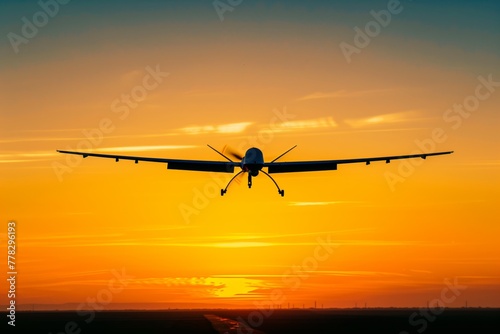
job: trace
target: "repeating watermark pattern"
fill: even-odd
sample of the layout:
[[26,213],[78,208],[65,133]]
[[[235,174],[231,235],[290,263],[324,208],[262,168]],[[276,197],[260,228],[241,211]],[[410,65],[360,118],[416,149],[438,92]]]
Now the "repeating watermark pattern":
[[[490,98],[496,90],[496,87],[500,87],[500,82],[493,79],[493,74],[490,73],[487,77],[481,75],[477,77],[478,83],[475,88],[474,93],[465,97],[462,103],[455,103],[452,107],[445,110],[442,116],[442,120],[453,130],[457,130],[463,125],[463,121],[468,118],[479,109],[481,103]],[[415,173],[417,167],[423,164],[425,160],[419,159],[402,160],[399,164],[397,173],[386,171],[384,174],[386,181],[391,191],[395,191],[397,184],[402,183],[408,178]],[[449,138],[447,133],[451,130],[447,130],[442,127],[437,127],[432,129],[429,136],[421,140],[416,138],[415,143],[418,149],[410,154],[417,154],[435,151],[438,145],[446,142]]]
[[389,0],[387,3],[387,9],[383,9],[379,11],[371,10],[370,15],[374,18],[366,23],[363,30],[356,25],[353,29],[355,33],[352,44],[350,44],[344,41],[339,44],[340,49],[348,64],[352,63],[352,58],[353,54],[358,54],[371,43],[371,41],[381,33],[382,29],[387,27],[391,23],[393,15],[400,14],[403,10],[403,6],[399,0]]
[[254,329],[263,325],[265,319],[270,317],[274,312],[274,310],[280,307],[287,301],[286,290],[295,291],[300,288],[303,282],[309,278],[311,273],[318,269],[320,263],[328,260],[338,246],[333,244],[332,239],[332,235],[328,234],[326,238],[318,237],[316,240],[317,244],[313,251],[313,254],[303,259],[299,265],[294,264],[282,274],[282,282],[287,289],[274,288],[270,293],[268,300],[260,302],[253,302],[258,309],[251,312],[246,319],[239,317],[235,320],[244,325],[238,328],[237,334],[251,334],[255,332]]
[[[443,313],[447,305],[453,303],[461,295],[463,291],[467,289],[467,286],[458,284],[458,279],[456,276],[452,282],[448,279],[443,280],[446,286],[441,290],[439,298],[436,298],[430,301],[427,308],[422,308],[412,313],[409,318],[409,324],[413,327],[415,327],[416,332],[423,333],[428,328],[429,324],[435,321],[438,315]],[[411,334],[407,331],[401,331],[400,334]]]
[[216,0],[212,3],[213,5],[215,10],[221,22],[225,21],[224,20],[224,13],[234,11],[235,7],[239,6],[243,1],[244,0],[223,0],[225,1],[220,0]]
[[19,34],[12,32],[7,33],[7,37],[13,49],[14,53],[18,54],[20,51],[20,44],[27,44],[38,35],[40,29],[47,25],[51,19],[52,19],[59,13],[60,5],[67,5],[71,0],[41,0],[37,2],[41,9],[33,14],[31,20],[24,16],[21,18],[22,24]]
[[[156,67],[146,66],[145,69],[146,74],[144,76],[141,83],[133,87],[129,93],[124,93],[119,97],[113,100],[110,106],[111,112],[116,115],[121,122],[128,118],[132,110],[137,108],[141,102],[145,100],[150,92],[157,88],[170,73],[161,71],[160,65],[156,65]],[[109,117],[104,117],[98,123],[98,127],[83,130],[82,133],[85,138],[78,142],[75,149],[68,146],[66,149],[70,151],[90,151],[103,143],[104,136],[112,133],[116,128],[116,121]],[[57,162],[52,162],[52,168],[59,181],[62,182],[65,174],[70,173],[81,164],[83,159],[79,156],[67,154],[65,157],[65,163]]]
[[8,290],[7,294],[9,301],[7,312],[8,325],[15,327],[16,317],[16,285],[17,277],[16,254],[17,250],[16,245],[16,222],[10,220],[7,225],[7,234],[8,238],[7,245],[7,274]]
[[[185,223],[190,224],[193,215],[197,216],[209,205],[210,200],[220,195],[220,190],[225,188],[225,187],[233,175],[226,173],[210,173],[211,181],[205,184],[201,190],[197,187],[193,188],[193,197],[190,204],[184,203],[180,203],[178,206],[179,211]],[[273,114],[268,124],[268,126],[262,129],[254,136],[248,136],[237,145],[237,149],[242,152],[244,148],[255,147],[271,143],[274,138],[275,132],[279,132],[281,129],[280,124],[286,123],[297,116],[287,112],[287,108],[284,106],[282,110],[274,109]],[[228,164],[228,168],[232,165]]]
[[[80,304],[77,309],[77,314],[84,319],[81,321],[70,321],[65,324],[63,333],[80,333],[85,324],[89,324],[96,318],[95,312],[103,310],[105,306],[109,304],[113,301],[114,295],[121,293],[131,280],[135,278],[135,276],[127,275],[123,267],[120,272],[116,270],[112,270],[113,277],[109,280],[106,288],[102,288],[97,292],[95,297],[88,297],[85,302]],[[52,332],[48,333],[52,334]]]

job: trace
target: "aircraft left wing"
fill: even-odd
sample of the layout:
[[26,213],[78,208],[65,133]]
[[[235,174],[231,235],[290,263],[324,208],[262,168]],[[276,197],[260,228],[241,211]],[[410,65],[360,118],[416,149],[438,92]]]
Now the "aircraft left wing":
[[137,163],[140,161],[148,162],[165,163],[167,164],[167,169],[182,170],[197,171],[214,172],[233,173],[236,165],[240,164],[236,162],[211,161],[201,160],[186,160],[162,158],[145,157],[129,156],[119,155],[103,154],[80,152],[57,150],[57,152],[67,154],[81,155],[84,158],[91,157],[108,158],[113,159],[117,162],[120,160],[131,160]]
[[335,160],[309,161],[283,162],[277,162],[265,163],[264,166],[268,168],[268,173],[306,172],[314,171],[337,170],[337,165],[341,164],[360,163],[364,163],[368,166],[371,162],[378,161],[384,161],[388,163],[393,160],[416,158],[426,159],[428,156],[432,156],[450,154],[454,151],[448,151],[444,152],[426,153],[408,155],[390,156],[366,158],[347,159]]

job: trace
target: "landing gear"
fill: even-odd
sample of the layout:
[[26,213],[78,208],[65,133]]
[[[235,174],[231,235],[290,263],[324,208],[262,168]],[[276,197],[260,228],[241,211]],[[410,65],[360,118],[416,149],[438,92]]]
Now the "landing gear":
[[[232,177],[231,179],[226,186],[225,189],[221,189],[220,194],[221,192],[221,196],[224,196],[225,192],[226,193],[229,186],[236,177],[242,173],[244,173],[244,171],[242,170]],[[263,173],[269,177],[273,182],[276,186],[278,190],[278,192],[283,198],[284,196],[284,189],[280,189],[280,188],[275,180],[266,172],[262,170],[259,170]],[[252,175],[249,171],[248,178],[248,187],[251,188],[252,186]]]
[[[244,172],[242,171],[239,172],[235,175],[231,179],[226,186],[225,189],[221,189],[221,196],[222,196],[226,193],[228,188],[231,183],[236,177],[242,173]],[[250,184],[251,186],[251,182],[250,180]],[[249,176],[250,178],[250,175]]]
[[276,186],[278,190],[278,192],[283,198],[284,196],[284,190],[279,188],[279,187],[276,181],[266,172],[262,170],[261,171],[261,172],[268,176],[273,182]]

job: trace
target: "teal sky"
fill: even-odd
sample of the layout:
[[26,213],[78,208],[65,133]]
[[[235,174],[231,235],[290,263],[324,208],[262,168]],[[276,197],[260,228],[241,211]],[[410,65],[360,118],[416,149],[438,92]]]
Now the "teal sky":
[[[210,33],[229,35],[237,31],[244,30],[248,33],[262,33],[279,36],[283,32],[279,29],[272,31],[266,30],[266,24],[286,23],[314,33],[311,38],[321,40],[325,43],[335,43],[340,39],[351,40],[351,29],[355,26],[362,26],[373,19],[369,13],[373,10],[378,11],[387,7],[387,1],[256,1],[244,0],[231,11],[224,12],[224,22],[220,21],[212,1],[108,1],[104,2],[71,0],[67,5],[61,5],[59,14],[41,29],[40,37],[49,39],[70,38],[77,40],[90,32],[120,30],[128,35],[117,33],[118,40],[126,40],[130,43],[138,43],[138,38],[155,37],[162,41],[183,33],[178,30],[155,32],[155,27],[182,27],[186,29],[198,27],[201,35]],[[434,43],[441,47],[452,46],[472,53],[483,52],[498,54],[500,50],[498,31],[500,31],[500,3],[493,1],[406,1],[401,1],[402,13],[393,16],[391,24],[384,29],[380,39],[393,38],[423,40]],[[1,1],[1,32],[4,37],[9,32],[19,32],[23,16],[30,17],[40,9],[37,1]],[[31,50],[32,55],[40,50]],[[3,37],[3,45],[8,41]]]

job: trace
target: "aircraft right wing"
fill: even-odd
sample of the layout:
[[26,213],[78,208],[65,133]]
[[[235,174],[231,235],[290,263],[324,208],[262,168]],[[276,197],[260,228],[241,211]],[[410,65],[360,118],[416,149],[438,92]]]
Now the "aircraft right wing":
[[378,161],[384,161],[389,164],[391,160],[396,160],[414,158],[419,158],[426,159],[426,157],[453,153],[453,151],[448,151],[444,152],[426,153],[408,155],[390,156],[366,158],[347,159],[335,160],[309,161],[281,162],[275,162],[265,163],[264,166],[268,168],[268,173],[304,172],[332,170],[337,170],[337,165],[341,164],[360,163],[364,163],[368,166],[371,162]]

